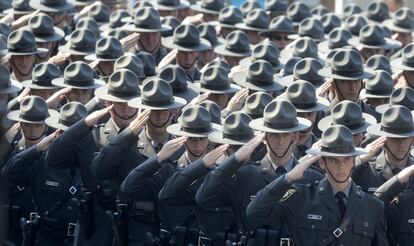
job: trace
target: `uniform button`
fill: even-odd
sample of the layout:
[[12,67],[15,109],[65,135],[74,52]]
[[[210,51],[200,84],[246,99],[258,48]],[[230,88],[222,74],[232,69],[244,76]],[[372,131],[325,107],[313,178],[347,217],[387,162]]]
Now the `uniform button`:
[[312,225],[311,228],[314,229],[315,227],[315,225]]

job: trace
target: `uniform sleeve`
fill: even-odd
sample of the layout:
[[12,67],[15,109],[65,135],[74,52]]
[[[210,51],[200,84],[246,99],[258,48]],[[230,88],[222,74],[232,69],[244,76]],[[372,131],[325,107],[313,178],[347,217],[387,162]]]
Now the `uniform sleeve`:
[[163,188],[159,193],[159,197],[160,201],[168,205],[183,206],[195,205],[195,196],[197,191],[199,187],[198,184],[199,184],[198,179],[206,175],[210,171],[204,165],[202,159],[199,159],[177,172],[170,178],[168,179]]
[[15,185],[24,186],[28,183],[29,175],[29,169],[35,161],[40,158],[40,154],[36,151],[36,146],[33,146],[19,153],[10,159],[6,164],[3,169],[3,175],[7,178],[9,182]]
[[212,207],[229,206],[228,201],[232,199],[230,198],[238,195],[236,194],[241,192],[235,187],[238,187],[238,181],[236,173],[243,164],[235,159],[234,154],[222,163],[214,170],[207,175],[205,180],[198,190],[196,196],[196,203],[203,207]]
[[394,176],[378,188],[374,194],[376,197],[384,202],[384,204],[388,204],[403,190],[404,186],[399,180],[396,175]]

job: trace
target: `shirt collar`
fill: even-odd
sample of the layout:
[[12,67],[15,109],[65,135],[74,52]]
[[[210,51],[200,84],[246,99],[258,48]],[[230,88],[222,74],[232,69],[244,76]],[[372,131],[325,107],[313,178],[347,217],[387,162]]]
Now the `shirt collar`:
[[[350,194],[352,185],[352,183],[350,179],[348,182],[348,185],[344,191],[343,191],[347,199],[349,199]],[[334,195],[340,191],[336,190],[335,189],[332,185],[332,190]]]
[[[284,166],[283,164],[283,168],[287,171],[285,172],[288,172],[293,169],[294,163],[294,159],[293,154],[291,158]],[[279,165],[278,165],[272,161],[270,157],[269,156],[267,157],[273,169],[276,170],[278,166],[281,166]]]

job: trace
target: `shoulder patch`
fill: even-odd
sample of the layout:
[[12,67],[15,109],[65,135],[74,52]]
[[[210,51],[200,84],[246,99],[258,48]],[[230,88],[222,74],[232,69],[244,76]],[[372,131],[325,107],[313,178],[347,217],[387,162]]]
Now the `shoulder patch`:
[[283,202],[287,200],[295,193],[296,193],[296,190],[292,188],[288,190],[283,196],[280,201]]

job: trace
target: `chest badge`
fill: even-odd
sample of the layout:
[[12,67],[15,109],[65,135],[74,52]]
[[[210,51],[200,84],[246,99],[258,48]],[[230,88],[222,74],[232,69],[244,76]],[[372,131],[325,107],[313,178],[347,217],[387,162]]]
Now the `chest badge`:
[[46,180],[45,184],[48,186],[58,187],[59,185],[59,183],[57,182]]
[[308,214],[308,219],[311,220],[322,220],[323,216],[322,218],[322,215],[312,214]]

